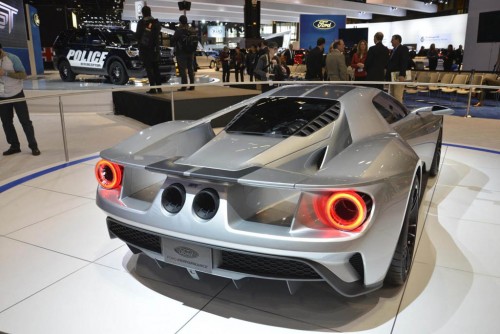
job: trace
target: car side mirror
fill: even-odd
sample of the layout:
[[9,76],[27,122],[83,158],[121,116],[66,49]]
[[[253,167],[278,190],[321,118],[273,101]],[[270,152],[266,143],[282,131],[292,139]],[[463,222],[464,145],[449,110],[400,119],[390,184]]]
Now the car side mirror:
[[435,105],[433,106],[423,107],[412,110],[412,113],[419,115],[423,113],[431,113],[434,115],[450,115],[454,113],[454,110],[444,106],[439,105]]

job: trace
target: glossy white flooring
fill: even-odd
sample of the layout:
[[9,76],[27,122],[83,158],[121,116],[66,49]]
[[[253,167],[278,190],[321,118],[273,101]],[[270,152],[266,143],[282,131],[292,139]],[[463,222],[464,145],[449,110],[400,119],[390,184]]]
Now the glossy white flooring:
[[0,330],[9,333],[206,333],[305,333],[328,332],[373,333],[499,333],[500,285],[500,152],[475,150],[444,145],[441,171],[437,178],[429,179],[420,213],[421,231],[415,260],[407,286],[400,288],[384,288],[367,296],[351,299],[340,298],[325,284],[306,284],[294,295],[289,295],[285,283],[252,279],[238,291],[229,280],[203,275],[200,281],[193,280],[184,269],[172,267],[161,271],[145,257],[133,255],[121,241],[108,239],[104,214],[95,205],[94,159],[32,179],[0,194]]
[[[0,186],[13,181],[15,186],[0,194],[0,332],[17,334],[30,333],[107,333],[218,333],[395,333],[399,334],[416,333],[500,333],[500,226],[500,120],[466,119],[450,116],[445,118],[444,143],[440,175],[428,181],[420,212],[419,238],[414,265],[406,286],[399,288],[384,288],[366,296],[350,299],[340,297],[325,284],[304,284],[295,295],[290,295],[284,282],[250,280],[239,290],[228,280],[201,274],[201,281],[193,280],[184,269],[173,267],[161,271],[147,258],[132,254],[121,241],[108,239],[104,215],[94,203],[96,185],[93,174],[96,152],[124,138],[144,127],[115,115],[103,102],[101,109],[85,109],[81,97],[66,114],[71,160],[78,162],[78,158],[90,158],[72,165],[61,164],[60,125],[56,116],[43,104],[30,108],[42,154],[34,158],[27,152],[9,157],[0,157]],[[2,137],[0,144],[3,148],[7,145]],[[24,140],[22,130],[18,129],[20,138]]]

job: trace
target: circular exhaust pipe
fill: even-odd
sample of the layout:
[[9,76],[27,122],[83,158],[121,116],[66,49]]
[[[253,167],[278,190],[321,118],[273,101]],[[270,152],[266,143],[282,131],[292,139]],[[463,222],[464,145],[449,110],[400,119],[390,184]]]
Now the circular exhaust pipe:
[[162,196],[161,202],[164,209],[170,213],[175,214],[179,212],[182,208],[185,202],[186,197],[186,193],[185,189],[183,185],[179,183],[174,183],[169,186],[163,191]]
[[193,201],[193,210],[196,215],[201,219],[208,220],[214,217],[217,212],[219,205],[219,198],[218,194],[216,190],[209,188],[207,188],[200,191],[195,197]]

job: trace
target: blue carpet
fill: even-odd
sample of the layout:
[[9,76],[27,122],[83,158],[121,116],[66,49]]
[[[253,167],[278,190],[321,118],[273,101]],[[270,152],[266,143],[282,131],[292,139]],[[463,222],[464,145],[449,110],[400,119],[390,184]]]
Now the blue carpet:
[[[431,94],[433,95],[417,94],[405,94],[404,101],[407,108],[412,109],[432,105],[442,105],[455,110],[454,115],[462,117],[467,115],[467,108],[468,96],[459,96],[457,97],[453,96],[451,100],[449,96]],[[493,119],[500,119],[500,101],[496,101],[494,96],[489,97],[483,101],[483,106],[479,107],[472,106],[478,102],[477,98],[473,97],[471,101],[471,106],[468,114],[473,117]]]

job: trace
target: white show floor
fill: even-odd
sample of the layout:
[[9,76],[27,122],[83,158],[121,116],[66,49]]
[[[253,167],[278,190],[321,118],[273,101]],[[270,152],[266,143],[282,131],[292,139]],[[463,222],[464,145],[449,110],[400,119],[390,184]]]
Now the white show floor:
[[470,149],[465,147],[443,146],[442,165],[439,176],[428,181],[420,213],[420,231],[415,261],[407,285],[401,288],[384,288],[366,296],[350,299],[339,297],[324,283],[306,284],[294,295],[289,295],[285,283],[252,279],[238,291],[230,280],[204,275],[200,281],[193,280],[184,269],[173,267],[161,271],[147,258],[132,254],[121,241],[108,239],[104,215],[95,204],[94,159],[57,170],[22,183],[0,194],[0,331],[17,334],[28,333],[107,333],[300,333],[335,332],[358,333],[482,333],[500,333],[500,220],[500,152]]

